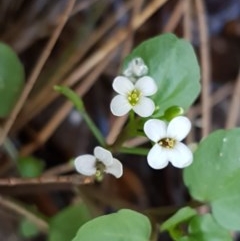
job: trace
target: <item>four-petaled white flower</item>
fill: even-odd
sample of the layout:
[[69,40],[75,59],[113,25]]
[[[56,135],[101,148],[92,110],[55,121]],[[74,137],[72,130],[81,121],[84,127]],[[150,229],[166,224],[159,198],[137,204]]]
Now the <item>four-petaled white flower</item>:
[[124,70],[123,75],[129,78],[133,81],[135,82],[137,78],[141,77],[148,74],[148,68],[145,64],[142,58],[138,57],[136,58],[132,59],[129,63],[126,69]]
[[139,78],[135,84],[130,81],[127,77],[119,76],[114,79],[113,84],[113,88],[119,95],[115,96],[111,101],[110,108],[113,114],[117,116],[122,116],[128,113],[131,109],[141,117],[148,117],[154,113],[155,107],[154,101],[147,97],[155,94],[157,90],[157,86],[154,80],[150,76],[146,76]]
[[192,163],[193,159],[193,155],[189,148],[184,144],[181,141],[186,137],[189,132],[191,128],[191,123],[188,118],[181,116],[173,118],[168,125],[163,121],[156,119],[151,119],[147,121],[144,125],[144,131],[148,138],[154,142],[155,142],[154,146],[150,150],[147,157],[148,163],[152,168],[157,169],[161,169],[167,166],[169,161],[174,166],[178,168],[183,168],[188,166]]
[[103,173],[108,173],[113,175],[117,178],[121,177],[123,173],[123,168],[121,162],[113,157],[110,151],[107,150],[101,147],[97,146],[94,150],[94,155],[85,154],[80,156],[75,159],[74,164],[77,171],[82,174],[87,176],[91,176],[95,175],[96,178],[102,179]]

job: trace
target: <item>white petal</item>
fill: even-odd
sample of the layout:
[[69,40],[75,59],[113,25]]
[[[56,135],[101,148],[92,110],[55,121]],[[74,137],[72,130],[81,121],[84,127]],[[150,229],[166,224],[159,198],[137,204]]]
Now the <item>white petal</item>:
[[141,78],[136,82],[135,87],[137,89],[139,89],[144,96],[150,96],[156,93],[157,91],[157,86],[155,82],[152,78],[148,76],[145,76]]
[[101,161],[106,167],[113,164],[113,158],[111,152],[99,146],[98,146],[94,148],[94,155],[98,161]]
[[78,172],[84,175],[90,176],[95,174],[96,172],[96,165],[95,167],[96,162],[96,158],[92,155],[86,154],[87,155],[82,155],[78,157],[74,160],[74,164],[77,171]]
[[178,168],[183,168],[188,166],[192,163],[193,159],[193,155],[189,148],[184,144],[180,142],[177,142],[173,150],[172,149],[170,153],[169,151],[169,160],[172,164],[174,166]]
[[112,85],[114,90],[118,93],[122,95],[126,95],[134,89],[134,84],[127,78],[123,76],[119,76],[115,78]]
[[167,136],[166,135],[167,126],[165,122],[157,119],[149,119],[144,125],[144,131],[147,137],[151,140],[155,142],[157,142],[161,139]]
[[113,175],[117,178],[120,178],[122,176],[123,172],[123,167],[120,161],[114,158],[113,159],[113,164],[107,167],[106,168],[105,172],[108,173],[112,174]]
[[132,107],[132,108],[139,116],[144,117],[148,117],[152,115],[155,109],[155,105],[153,101],[149,98],[142,96],[144,97],[141,97],[138,103],[136,103],[138,104]]
[[155,144],[151,149],[148,154],[147,159],[149,165],[154,169],[161,169],[167,166],[168,164],[168,158],[167,151],[163,148],[157,144]]
[[179,141],[183,140],[188,134],[189,133],[191,128],[191,124],[190,120],[187,117],[179,116],[171,120],[168,126],[167,131],[167,136],[175,139]]
[[118,95],[114,97],[111,102],[110,105],[111,112],[116,116],[122,116],[128,113],[132,108],[132,107],[129,103],[126,97],[121,95]]

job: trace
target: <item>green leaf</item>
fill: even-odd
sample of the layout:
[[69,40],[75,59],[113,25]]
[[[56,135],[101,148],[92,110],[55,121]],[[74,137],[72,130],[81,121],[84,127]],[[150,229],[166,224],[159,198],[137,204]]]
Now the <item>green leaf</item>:
[[32,238],[38,235],[39,233],[39,231],[36,225],[29,221],[29,220],[25,218],[23,219],[22,219],[19,225],[19,230],[21,235],[25,238]]
[[24,81],[24,70],[22,65],[19,59],[15,53],[10,47],[3,43],[0,43],[0,118],[3,118],[8,116],[12,109],[20,94],[23,87]]
[[48,241],[69,241],[73,239],[76,234],[77,231],[83,224],[91,219],[91,216],[89,211],[87,207],[83,204],[79,204],[77,205],[69,206],[50,219],[50,230],[49,234]]
[[192,104],[199,94],[200,90],[200,75],[199,66],[193,49],[190,43],[182,39],[177,38],[174,34],[164,34],[163,35],[155,37],[144,42],[137,47],[124,61],[124,68],[126,68],[129,62],[136,57],[141,57],[149,69],[148,75],[152,77],[156,81],[158,88],[158,92],[153,97],[155,104],[159,107],[154,115],[159,117],[163,115],[166,109],[172,106],[178,105],[184,108],[185,110]]
[[203,140],[198,147],[194,154],[194,160],[193,164],[184,170],[184,181],[189,190],[191,195],[196,199],[203,202],[209,202],[211,206],[214,218],[223,226],[229,229],[240,230],[240,184],[240,150],[239,146],[240,140],[240,128],[229,130],[220,130],[213,133]]
[[162,224],[160,230],[161,228],[161,231],[169,230],[175,227],[180,224],[185,222],[189,220],[194,216],[197,215],[197,212],[193,209],[189,207],[184,207],[179,210],[171,217]]
[[148,218],[145,216],[137,212],[130,210],[124,209],[115,213],[107,215],[102,216],[94,219],[81,227],[73,241],[97,241],[101,240],[108,241],[149,241],[151,230],[151,226]]
[[188,231],[189,235],[187,237],[183,237],[177,240],[180,241],[232,241],[230,234],[227,230],[223,229],[219,224],[217,224],[213,217],[209,214],[205,214],[207,215],[193,217],[189,224]]
[[21,176],[23,177],[27,177],[28,178],[40,176],[42,173],[45,165],[43,161],[34,157],[30,156],[26,157],[20,157],[17,162],[17,166]]

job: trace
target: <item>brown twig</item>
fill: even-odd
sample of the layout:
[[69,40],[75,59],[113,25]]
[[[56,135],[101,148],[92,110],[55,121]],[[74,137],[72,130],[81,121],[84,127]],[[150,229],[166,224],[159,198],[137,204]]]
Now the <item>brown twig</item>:
[[239,67],[239,71],[234,90],[232,97],[232,98],[229,110],[227,117],[226,126],[224,126],[228,129],[232,128],[236,126],[238,117],[239,117],[239,113],[240,93],[240,69]]
[[128,117],[128,115],[121,117],[114,117],[113,119],[113,123],[111,127],[110,131],[107,137],[106,138],[106,143],[109,145],[113,144],[115,141],[117,137],[120,133],[122,129],[122,128],[126,121]]
[[37,63],[29,77],[29,79],[19,99],[9,117],[5,123],[2,130],[0,134],[0,146],[3,143],[15,120],[26,100],[36,81],[42,69],[51,53],[53,48],[59,37],[65,25],[72,10],[76,0],[69,0],[66,9],[63,14],[59,22],[59,24],[53,33],[42,53]]
[[183,14],[183,4],[182,0],[179,0],[174,9],[168,21],[164,27],[163,30],[163,32],[170,32],[174,30],[178,24]]
[[196,12],[198,20],[199,31],[200,45],[200,50],[202,74],[202,90],[201,94],[202,110],[202,137],[204,137],[208,135],[211,129],[211,107],[210,100],[211,102],[209,91],[210,91],[211,69],[210,55],[209,40],[206,17],[205,8],[203,1],[204,0],[195,0],[196,8]]
[[37,226],[40,231],[46,234],[48,233],[49,228],[48,223],[34,214],[23,207],[12,201],[8,199],[1,196],[0,197],[0,206],[2,206],[24,217]]
[[[228,82],[228,83],[224,85],[217,90],[213,93],[212,93],[210,101],[211,108],[218,104],[219,103],[230,95],[232,94],[234,88],[233,87],[232,83]],[[198,104],[190,109],[191,112],[193,112],[193,116],[196,116],[200,114],[202,110],[202,104]]]
[[14,178],[16,177],[8,178],[4,178],[0,179],[0,187],[11,187],[18,186],[18,187],[27,185],[30,186],[48,185],[51,184],[65,184],[82,185],[89,184],[93,182],[93,178],[89,177],[85,177],[81,175],[75,174],[74,175],[58,176],[42,176],[35,178]]
[[[117,14],[113,14],[95,31],[89,36],[88,41],[84,44],[84,48],[82,48],[82,45],[78,48],[70,58],[49,80],[47,84],[39,94],[31,99],[31,103],[27,103],[22,115],[20,115],[20,119],[16,126],[16,129],[19,129],[27,123],[31,119],[39,113],[48,105],[57,98],[58,94],[52,91],[52,87],[54,84],[61,83],[64,77],[73,67],[76,63],[81,61],[85,55],[90,49],[92,47],[101,40],[101,38],[105,36],[108,31],[116,24],[118,20],[126,14],[129,10],[133,2],[129,2],[119,8]],[[49,98],[46,98],[46,93],[48,93]],[[82,64],[81,66],[77,68],[82,68]],[[29,113],[26,115],[23,113]],[[38,106],[38,108],[34,107]]]
[[191,12],[191,3],[193,3],[189,0],[184,0],[183,5],[184,3],[184,16],[183,20],[184,38],[189,41],[193,40],[192,39],[192,29]]
[[43,176],[54,176],[67,173],[73,171],[74,169],[74,167],[72,163],[70,162],[66,162],[68,163],[61,164],[53,167],[45,171],[42,175]]

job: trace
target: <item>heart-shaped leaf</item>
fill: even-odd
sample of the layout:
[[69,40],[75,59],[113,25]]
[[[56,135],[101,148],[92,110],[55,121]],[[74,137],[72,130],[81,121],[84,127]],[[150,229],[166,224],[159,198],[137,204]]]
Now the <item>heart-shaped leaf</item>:
[[163,35],[155,37],[144,42],[134,49],[130,55],[124,60],[124,69],[126,68],[129,62],[135,58],[140,57],[143,59],[149,70],[148,75],[152,77],[156,82],[158,87],[158,91],[153,97],[155,104],[159,107],[154,115],[159,116],[163,115],[167,108],[178,105],[186,110],[194,101],[200,92],[200,82],[199,84],[200,77],[199,66],[195,54],[191,45],[187,41],[178,38],[172,34],[163,34]]

